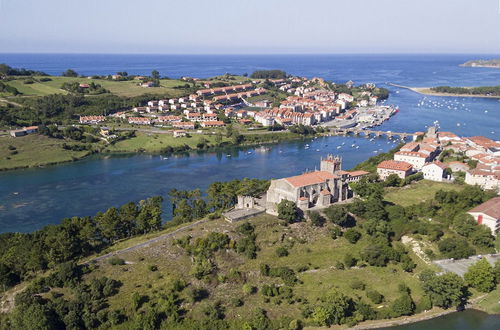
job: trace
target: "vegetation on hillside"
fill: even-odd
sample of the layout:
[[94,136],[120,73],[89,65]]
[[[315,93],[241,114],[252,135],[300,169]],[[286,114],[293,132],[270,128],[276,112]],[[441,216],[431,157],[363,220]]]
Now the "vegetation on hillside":
[[257,79],[283,79],[287,78],[287,73],[281,70],[257,70],[250,75],[250,78]]
[[31,76],[35,75],[42,76],[46,76],[47,74],[43,72],[40,71],[30,70],[22,68],[21,69],[17,68],[13,68],[7,65],[8,64],[1,63],[0,66],[0,77],[13,76]]
[[463,87],[437,86],[439,87],[434,87],[430,88],[431,91],[439,93],[453,94],[474,95],[500,96],[500,86],[495,86],[473,87],[469,88]]
[[[163,243],[142,254],[126,254],[111,258],[109,262],[79,266],[75,263],[84,256],[97,252],[123,238],[161,229],[161,198],[154,198],[137,204],[129,203],[118,209],[112,208],[93,217],[65,219],[61,225],[53,225],[31,234],[0,234],[0,278],[4,287],[12,286],[22,279],[32,283],[16,298],[16,309],[4,320],[14,329],[35,327],[124,328],[183,328],[234,329],[244,327],[257,329],[300,328],[306,325],[328,326],[338,324],[353,325],[361,321],[392,318],[416,313],[436,307],[449,308],[464,305],[471,293],[468,288],[489,292],[498,284],[499,265],[492,267],[481,262],[470,269],[464,280],[453,274],[437,275],[430,266],[423,264],[399,239],[404,235],[417,236],[435,247],[425,252],[432,258],[442,256],[466,257],[475,251],[486,252],[492,250],[493,238],[484,228],[470,221],[465,211],[492,197],[476,187],[466,187],[460,191],[439,190],[431,200],[404,207],[384,200],[384,188],[380,182],[364,181],[352,187],[362,197],[350,204],[331,206],[322,213],[308,212],[305,217],[293,204],[283,202],[278,206],[279,219],[270,216],[233,225],[219,219],[171,239],[172,245]],[[204,194],[199,190],[169,192],[173,207],[173,220],[167,226],[174,226],[206,217],[217,219],[222,210],[230,208],[235,204],[237,194],[258,196],[267,190],[269,181],[245,179],[213,183]],[[36,273],[49,268],[54,270],[41,276]],[[382,281],[381,287],[373,276],[375,272]],[[337,281],[326,281],[330,273]],[[155,251],[161,246],[160,259]],[[20,317],[33,312],[34,317]],[[226,292],[232,297],[224,300]]]

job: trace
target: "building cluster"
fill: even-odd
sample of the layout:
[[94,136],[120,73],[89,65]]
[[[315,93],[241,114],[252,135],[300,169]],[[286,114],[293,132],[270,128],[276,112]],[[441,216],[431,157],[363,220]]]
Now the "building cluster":
[[24,127],[20,129],[12,130],[9,132],[12,137],[17,137],[24,136],[30,134],[37,133],[38,131],[38,126],[31,126],[27,127]]
[[[436,181],[445,181],[451,178],[450,173],[457,172],[465,172],[465,183],[472,185],[479,185],[482,189],[500,191],[500,142],[494,141],[483,136],[467,137],[462,138],[451,132],[438,132],[435,127],[431,127],[420,143],[415,141],[406,144],[394,155],[394,159],[382,162],[376,167],[380,178],[384,180],[391,174],[396,174],[402,179],[416,172],[422,172],[425,179]],[[444,163],[436,159],[439,154],[448,150],[451,154],[461,155],[477,164],[471,169],[468,163],[457,161],[452,161]]]
[[267,212],[271,214],[277,214],[277,205],[283,200],[288,200],[294,202],[301,210],[318,209],[330,206],[334,203],[343,201],[353,197],[353,193],[348,184],[351,182],[356,182],[369,173],[364,171],[342,171],[342,158],[329,155],[325,158],[322,158],[320,162],[320,170],[308,172],[300,175],[274,180],[272,180],[266,195]]

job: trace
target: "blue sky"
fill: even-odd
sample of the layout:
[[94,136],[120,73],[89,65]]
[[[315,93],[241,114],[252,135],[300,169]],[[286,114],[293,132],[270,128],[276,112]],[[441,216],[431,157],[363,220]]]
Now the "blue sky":
[[500,0],[138,0],[0,0],[0,52],[125,53],[201,53],[206,54],[219,53],[409,53],[500,53]]

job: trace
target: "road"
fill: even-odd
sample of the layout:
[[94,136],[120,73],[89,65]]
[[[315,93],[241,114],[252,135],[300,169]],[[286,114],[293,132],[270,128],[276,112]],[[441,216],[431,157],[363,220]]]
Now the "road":
[[189,224],[173,231],[159,236],[146,241],[124,249],[108,253],[104,255],[97,257],[86,262],[86,264],[92,262],[96,262],[104,260],[112,256],[115,256],[127,252],[133,251],[141,248],[146,247],[153,243],[169,238],[180,232],[187,230],[203,223],[211,220],[208,219],[204,219]]

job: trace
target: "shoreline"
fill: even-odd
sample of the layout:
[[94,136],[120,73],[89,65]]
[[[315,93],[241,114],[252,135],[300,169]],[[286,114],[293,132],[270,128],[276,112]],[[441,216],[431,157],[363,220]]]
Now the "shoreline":
[[443,93],[435,92],[430,90],[431,87],[412,87],[395,84],[389,83],[387,84],[391,86],[405,89],[410,90],[419,94],[426,95],[444,97],[462,97],[477,98],[500,99],[500,95],[489,95],[479,94],[475,95],[469,94],[463,94]]
[[142,152],[135,150],[120,150],[104,152],[99,152],[89,153],[80,157],[64,161],[50,162],[33,165],[23,165],[7,168],[0,168],[0,174],[11,171],[43,168],[51,166],[64,165],[88,159],[92,156],[101,157],[111,156],[132,155],[168,155],[166,156],[196,153],[202,152],[200,153],[214,152],[228,148],[239,148],[252,147],[262,145],[279,144],[283,142],[302,140],[311,137],[323,137],[328,135],[318,134],[308,137],[304,136],[290,137],[286,137],[281,140],[273,141],[263,141],[259,142],[242,144],[238,145],[232,144],[221,147],[216,147],[205,149],[190,149],[185,151],[181,151],[169,153],[163,153],[159,151],[146,151]]

